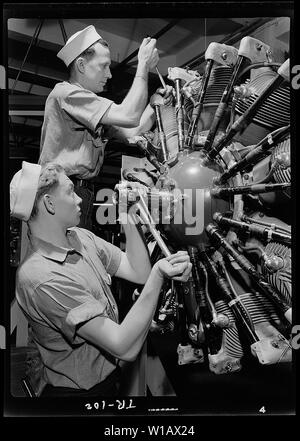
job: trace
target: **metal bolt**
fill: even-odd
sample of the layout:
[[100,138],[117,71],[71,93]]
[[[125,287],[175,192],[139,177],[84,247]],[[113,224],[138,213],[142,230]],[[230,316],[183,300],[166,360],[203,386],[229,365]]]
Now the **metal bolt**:
[[226,372],[228,372],[228,373],[232,371],[233,368],[231,363],[229,361],[225,367]]
[[279,348],[279,345],[277,341],[275,340],[274,339],[271,343],[271,345],[275,348]]

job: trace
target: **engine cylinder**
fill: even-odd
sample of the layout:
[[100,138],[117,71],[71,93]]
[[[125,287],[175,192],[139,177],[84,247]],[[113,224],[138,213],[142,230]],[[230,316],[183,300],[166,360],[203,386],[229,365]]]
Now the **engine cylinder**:
[[[256,144],[271,131],[275,129],[289,124],[290,118],[290,114],[289,107],[290,105],[289,84],[283,84],[268,97],[259,109],[252,122],[243,132],[235,136],[235,140],[240,142],[246,146]],[[262,68],[256,75],[245,83],[252,91],[252,95],[244,99],[238,99],[235,110],[237,118],[245,112],[262,93],[265,88],[269,85],[276,76],[275,72],[268,68]]]

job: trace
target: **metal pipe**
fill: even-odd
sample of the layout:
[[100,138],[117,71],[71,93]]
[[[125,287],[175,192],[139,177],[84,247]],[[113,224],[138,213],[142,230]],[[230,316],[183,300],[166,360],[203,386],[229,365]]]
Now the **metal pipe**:
[[288,183],[256,184],[243,186],[227,187],[220,187],[212,188],[210,191],[211,196],[216,197],[222,198],[238,194],[253,194],[251,195],[265,193],[279,191],[283,191],[291,187],[291,182],[286,182]]
[[274,145],[279,143],[285,139],[289,135],[290,131],[290,125],[282,128],[277,129],[268,135],[262,140],[243,158],[239,161],[235,163],[232,167],[227,170],[220,176],[219,176],[215,182],[217,184],[222,184],[235,175],[239,172],[244,170],[246,167],[251,166],[258,162]]
[[67,37],[67,36],[63,21],[64,20],[59,19],[59,21],[58,19],[61,30],[64,42],[65,44],[68,38]]
[[275,67],[279,68],[281,65],[281,63],[273,62],[262,62],[258,63],[253,63],[246,67],[240,72],[239,77],[240,78],[251,69],[257,69],[263,67]]
[[187,137],[185,143],[185,148],[191,149],[192,143],[198,122],[203,106],[205,96],[212,69],[214,64],[214,60],[208,58],[204,75],[202,79],[201,86],[193,111],[191,121],[189,125]]
[[255,237],[260,238],[264,240],[271,241],[271,240],[288,245],[292,244],[291,243],[291,235],[278,232],[275,231],[270,228],[263,227],[261,226],[248,224],[240,221],[231,219],[224,217],[221,213],[215,212],[213,218],[216,222],[222,226],[226,226],[231,227],[238,230],[242,232],[246,232]]
[[166,89],[166,84],[162,76],[157,67],[156,65],[156,68],[155,68],[161,82],[164,89]]
[[257,219],[252,218],[245,215],[241,215],[241,220],[245,222],[252,223],[264,226],[271,229],[276,231],[277,230],[282,231],[286,233],[291,234],[291,230],[283,227],[274,223],[273,224],[271,223],[264,222]]
[[182,151],[184,148],[184,128],[183,123],[184,125],[183,116],[183,112],[181,95],[180,84],[180,79],[176,79],[175,81],[176,101],[176,107],[175,105],[176,111],[177,126],[178,134],[178,143],[179,151]]
[[36,29],[34,34],[31,39],[29,46],[27,50],[21,66],[19,70],[16,78],[14,82],[12,87],[11,92],[13,94],[17,83],[19,78],[27,59],[29,53],[33,43],[36,41],[40,33],[44,20],[45,19],[41,19]]
[[222,118],[228,107],[229,100],[233,89],[237,81],[239,72],[242,64],[246,58],[246,57],[239,55],[229,82],[226,86],[224,90],[219,104],[216,111],[209,131],[204,145],[204,150],[208,150],[211,148]]
[[253,323],[248,319],[250,319],[249,315],[242,303],[240,298],[235,298],[231,291],[230,287],[228,283],[224,277],[218,271],[215,263],[204,251],[201,255],[203,256],[207,267],[209,271],[214,278],[217,284],[221,290],[227,303],[233,311],[234,314],[241,324],[247,335],[251,343],[253,343],[256,341],[260,341],[254,330]]
[[212,224],[210,224],[206,227],[206,231],[208,235],[218,246],[222,246],[225,253],[233,257],[236,262],[247,272],[257,285],[265,294],[277,307],[284,315],[289,322],[291,322],[291,313],[292,309],[290,304],[287,303],[285,298],[282,297],[282,294],[274,290],[270,284],[266,280],[264,276],[258,273],[256,269],[249,260],[240,253],[226,240],[217,227]]
[[142,196],[140,195],[141,196],[139,202],[136,203],[137,208],[140,210],[140,217],[143,221],[148,227],[153,236],[163,253],[166,257],[170,257],[171,255],[170,251],[161,237],[160,233],[159,232],[154,225],[154,222],[150,214],[147,206]]
[[155,105],[154,103],[154,107],[156,118],[158,130],[158,133],[160,141],[163,157],[163,162],[167,161],[168,157],[168,151],[166,141],[166,137],[163,128],[161,115],[159,105]]

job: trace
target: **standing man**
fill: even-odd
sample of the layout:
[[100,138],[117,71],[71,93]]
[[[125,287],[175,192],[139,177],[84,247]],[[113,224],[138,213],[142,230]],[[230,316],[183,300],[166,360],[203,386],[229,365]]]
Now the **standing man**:
[[[48,162],[55,162],[63,166],[67,174],[74,184],[76,193],[82,198],[82,212],[80,225],[91,230],[91,211],[93,207],[94,195],[93,179],[98,175],[103,162],[105,146],[112,132],[116,136],[126,139],[146,131],[151,128],[155,120],[153,111],[149,104],[146,108],[148,96],[148,72],[157,65],[159,58],[156,46],[156,40],[149,37],[144,39],[139,49],[137,70],[131,88],[121,104],[117,104],[108,99],[96,95],[103,91],[106,82],[111,78],[110,66],[111,62],[109,46],[97,32],[94,26],[89,26],[71,37],[57,55],[69,69],[69,80],[57,84],[47,98],[41,136],[41,152],[38,164],[42,165]],[[113,126],[114,130],[107,129]]]
[[[60,165],[52,163],[42,166],[23,162],[22,169],[15,174],[10,185],[10,199],[11,215],[28,223],[29,235],[29,246],[25,257],[18,268],[16,279],[16,297],[31,326],[33,339],[41,355],[43,380],[47,384],[41,396],[76,396],[80,397],[101,396],[116,396],[120,360],[133,361],[140,351],[152,321],[160,291],[165,277],[180,281],[188,280],[192,268],[187,252],[182,251],[160,260],[151,268],[148,251],[133,222],[124,224],[126,239],[126,253],[87,230],[75,227],[79,224],[81,200],[74,191],[74,186]],[[145,284],[139,297],[120,324],[117,305],[110,289],[111,279],[113,275],[140,284]]]

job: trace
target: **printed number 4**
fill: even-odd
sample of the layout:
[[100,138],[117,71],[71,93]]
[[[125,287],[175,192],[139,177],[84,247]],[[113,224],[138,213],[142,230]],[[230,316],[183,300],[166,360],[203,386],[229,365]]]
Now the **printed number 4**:
[[259,411],[261,413],[265,413],[266,411],[265,407],[263,406],[262,406]]

